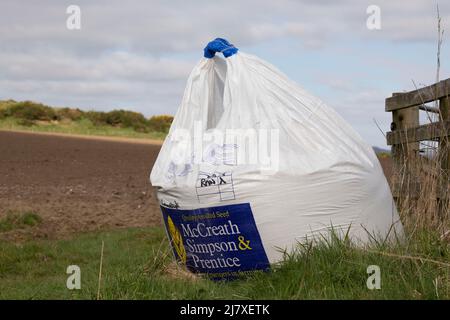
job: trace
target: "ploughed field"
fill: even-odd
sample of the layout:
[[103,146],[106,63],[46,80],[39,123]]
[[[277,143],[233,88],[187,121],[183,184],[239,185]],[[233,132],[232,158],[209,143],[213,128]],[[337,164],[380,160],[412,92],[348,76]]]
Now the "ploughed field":
[[[161,225],[161,216],[154,192],[149,180],[150,171],[160,149],[160,145],[140,142],[134,140],[126,141],[122,140],[87,138],[0,131],[0,221],[12,214],[19,215],[28,212],[38,215],[41,219],[39,223],[32,227],[14,228],[0,232],[0,239],[17,241],[41,238],[64,238],[75,233],[122,228]],[[390,176],[391,158],[383,158],[382,164],[386,174]]]
[[129,227],[143,227],[161,224],[159,208],[149,181],[150,171],[161,146],[152,144],[98,139],[0,131],[0,220],[5,218],[8,214],[18,214],[30,211],[42,218],[41,222],[32,228],[18,228],[0,233],[0,239],[25,240],[32,238],[63,238],[74,233]]

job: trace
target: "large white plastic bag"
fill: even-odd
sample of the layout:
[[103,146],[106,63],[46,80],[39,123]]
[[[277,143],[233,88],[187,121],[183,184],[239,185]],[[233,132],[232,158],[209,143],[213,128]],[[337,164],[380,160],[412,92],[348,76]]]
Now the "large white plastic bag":
[[[282,258],[282,251],[294,249],[299,242],[329,233],[330,229],[347,233],[354,242],[366,244],[374,237],[386,237],[403,232],[390,190],[374,151],[335,111],[291,81],[277,69],[257,57],[239,52],[225,59],[217,57],[210,59],[203,58],[193,70],[188,80],[183,100],[151,173],[151,181],[157,192],[169,237],[174,245],[175,256],[194,272],[215,274],[219,277],[236,275],[240,272],[264,268]],[[236,144],[207,142],[198,143],[198,136],[231,128],[263,130],[273,134],[269,149],[272,153],[270,164],[236,164],[235,153],[247,146]],[[196,237],[192,230],[207,230],[207,226],[221,228],[223,233]],[[240,232],[224,232],[225,224],[238,226]],[[228,218],[207,216],[218,212],[228,212]],[[239,263],[219,260],[238,257]]]

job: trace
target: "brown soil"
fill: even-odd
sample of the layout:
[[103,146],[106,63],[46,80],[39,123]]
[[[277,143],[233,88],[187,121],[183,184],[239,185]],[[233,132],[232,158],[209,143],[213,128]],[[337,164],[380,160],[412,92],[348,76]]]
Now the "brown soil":
[[[38,226],[0,233],[0,238],[16,241],[43,238],[65,238],[75,233],[119,228],[161,225],[160,211],[152,188],[149,181],[149,175],[153,164],[160,149],[160,145],[131,140],[92,138],[62,135],[40,134],[0,131],[0,219],[10,211],[22,212],[30,210],[40,215],[43,220]],[[391,176],[392,167],[390,158],[379,159],[387,177]]]
[[0,239],[20,240],[42,238],[63,238],[74,233],[115,228],[152,226],[161,224],[159,208],[149,181],[149,174],[160,148],[159,145],[99,139],[0,131],[0,219],[11,210],[21,212],[31,210],[41,216],[43,220],[38,226],[0,233]]

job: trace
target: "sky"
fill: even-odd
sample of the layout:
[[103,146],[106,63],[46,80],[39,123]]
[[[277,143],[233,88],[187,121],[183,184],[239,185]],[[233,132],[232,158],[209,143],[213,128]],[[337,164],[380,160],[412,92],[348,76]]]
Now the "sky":
[[[449,53],[450,1],[411,0],[407,1],[363,0],[321,1],[291,0],[163,1],[145,0],[109,1],[53,0],[28,1],[20,0],[0,0],[0,99],[31,100],[55,106],[78,107],[85,110],[100,110],[125,109],[141,112],[147,116],[159,114],[175,114],[180,103],[189,73],[202,56],[205,45],[216,37],[226,38],[242,51],[258,56],[274,65],[298,84],[336,110],[371,145],[386,147],[383,133],[389,130],[391,114],[384,112],[384,100],[394,92],[408,91],[434,82],[436,77],[437,28],[436,7],[438,3],[444,31],[444,40],[441,51],[440,79],[450,78]],[[68,30],[66,22],[70,15],[65,12],[70,5],[77,5],[81,10],[80,29]],[[371,4],[380,7],[380,29],[370,30],[365,23],[369,17],[367,9]]]

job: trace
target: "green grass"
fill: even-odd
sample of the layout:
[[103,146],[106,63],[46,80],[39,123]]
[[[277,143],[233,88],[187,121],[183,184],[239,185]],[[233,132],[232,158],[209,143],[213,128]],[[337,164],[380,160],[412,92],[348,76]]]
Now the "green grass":
[[65,133],[70,134],[92,135],[134,138],[148,139],[163,140],[166,134],[162,132],[151,132],[145,133],[136,131],[130,127],[125,128],[109,126],[110,125],[94,125],[90,119],[82,119],[74,121],[65,122],[61,121],[57,121],[42,123],[28,123],[26,120],[9,117],[8,118],[0,119],[0,129],[7,130],[15,130],[35,132]]
[[42,221],[41,217],[37,214],[31,211],[22,212],[8,211],[6,216],[0,219],[0,232],[10,231],[16,229],[20,229],[28,227],[32,227],[38,224]]
[[[449,299],[449,266],[402,257],[382,255],[376,252],[368,252],[354,247],[346,241],[336,239],[313,247],[305,246],[296,253],[286,257],[285,261],[269,272],[254,275],[246,279],[229,282],[215,282],[205,279],[174,278],[165,271],[172,259],[163,228],[130,229],[80,235],[72,239],[55,241],[44,240],[17,244],[0,241],[0,299],[96,299],[101,246],[104,240],[104,252],[101,291],[101,299],[313,299]],[[412,255],[444,262],[449,261],[450,253],[449,246],[432,233],[423,232],[399,245],[377,245],[371,249],[397,255]],[[380,265],[381,273],[381,290],[370,290],[366,288],[367,265]],[[67,290],[66,285],[68,265],[78,265],[81,269],[81,290]]]
[[168,132],[173,119],[171,115],[155,115],[147,119],[143,114],[127,110],[112,110],[107,112],[97,111],[84,111],[77,108],[64,108],[47,106],[41,103],[30,101],[16,101],[11,100],[0,100],[0,129],[7,130],[19,130],[43,132],[52,132],[89,135],[116,136],[133,138],[154,139],[163,139]]

